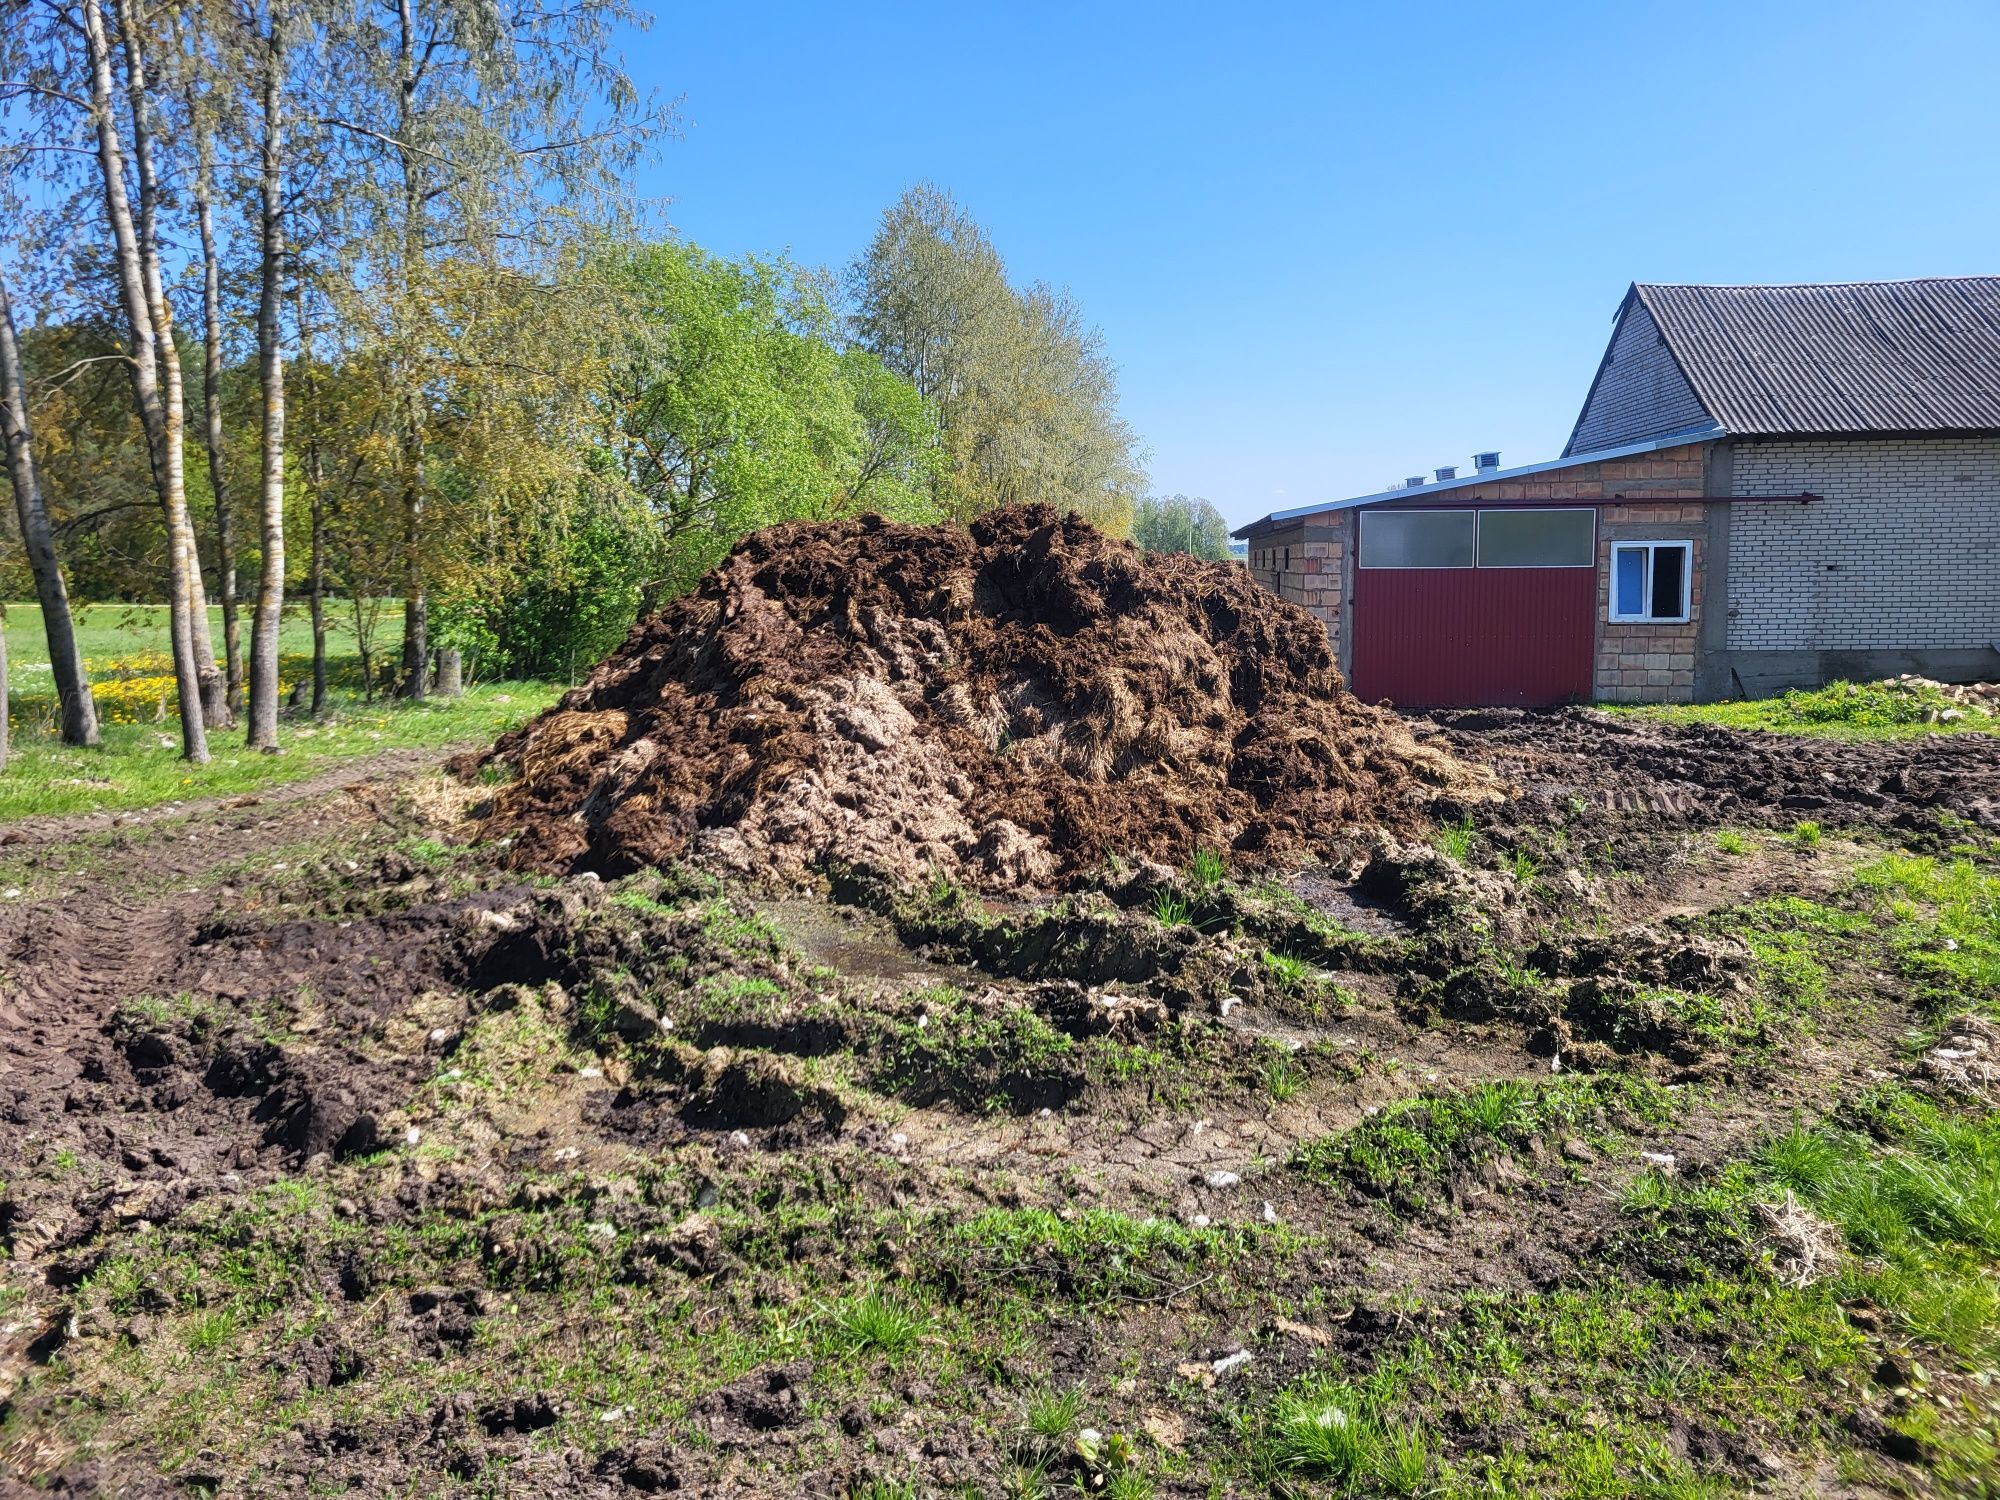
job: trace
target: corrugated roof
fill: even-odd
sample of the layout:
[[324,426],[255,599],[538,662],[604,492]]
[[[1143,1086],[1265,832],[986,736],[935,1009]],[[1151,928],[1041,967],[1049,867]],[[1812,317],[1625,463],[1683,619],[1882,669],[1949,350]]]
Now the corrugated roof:
[[1502,470],[1477,471],[1446,481],[1437,481],[1274,512],[1234,530],[1232,538],[1247,538],[1259,529],[1310,516],[1400,500],[1422,500],[1430,496],[1469,487],[1504,482],[1589,463],[1607,461],[1720,438],[1726,435],[1721,428],[1710,425],[1610,448]]
[[1632,294],[1642,300],[1706,409],[1731,436],[2000,431],[2000,277],[1956,277],[1883,282],[1774,286],[1635,285]]

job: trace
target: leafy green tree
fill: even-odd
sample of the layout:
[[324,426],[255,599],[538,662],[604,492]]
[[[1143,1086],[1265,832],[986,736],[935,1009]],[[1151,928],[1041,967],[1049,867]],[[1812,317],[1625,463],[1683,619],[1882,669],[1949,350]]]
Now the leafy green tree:
[[611,368],[607,405],[613,420],[611,452],[617,473],[649,507],[658,527],[661,572],[651,593],[662,596],[686,589],[746,532],[780,521],[877,511],[902,519],[933,520],[934,417],[919,394],[864,351],[837,352],[830,296],[823,280],[782,261],[726,261],[681,242],[665,242],[634,251],[622,266],[623,283],[634,303],[623,326],[628,330]]
[[945,457],[933,485],[942,509],[961,518],[1014,501],[1039,500],[1071,508],[1118,535],[1127,532],[1142,476],[1132,432],[1117,414],[1116,372],[1070,294],[1040,285],[1017,290],[1007,279],[1004,263],[982,228],[943,190],[921,183],[887,210],[872,242],[850,273],[856,340],[895,373],[909,379],[936,410]]
[[521,676],[576,681],[619,643],[638,617],[659,551],[650,516],[638,505],[600,499],[565,516],[562,524],[532,538],[523,548],[520,567],[487,618],[496,668]]
[[1226,561],[1230,558],[1228,526],[1218,510],[1206,499],[1178,495],[1149,497],[1139,502],[1133,524],[1132,540],[1146,552],[1180,552],[1213,561]]

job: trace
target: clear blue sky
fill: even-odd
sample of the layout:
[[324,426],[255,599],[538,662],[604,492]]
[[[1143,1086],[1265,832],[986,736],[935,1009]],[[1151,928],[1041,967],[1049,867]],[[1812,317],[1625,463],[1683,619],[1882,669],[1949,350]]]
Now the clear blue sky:
[[787,251],[807,263],[845,265],[865,243],[883,206],[919,178],[944,184],[986,225],[1016,276],[1068,285],[1096,324],[1121,372],[1124,415],[1143,437],[1155,490],[1206,495],[1236,524],[1274,509],[1373,490],[1386,481],[1497,447],[1508,465],[1555,457],[1566,438],[1628,281],[1817,281],[2000,271],[2000,5],[1942,0],[1703,3],[1246,5],[1114,4],[777,4],[667,9],[626,54],[635,75],[684,103],[683,138],[666,145],[645,182],[677,229],[719,253]]

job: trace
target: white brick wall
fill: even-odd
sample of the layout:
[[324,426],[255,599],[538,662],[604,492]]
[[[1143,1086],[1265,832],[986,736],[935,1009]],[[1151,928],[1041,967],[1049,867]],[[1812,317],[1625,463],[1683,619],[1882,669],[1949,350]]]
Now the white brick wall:
[[1731,506],[1728,539],[1728,647],[1733,650],[1976,649],[2000,638],[2000,438],[1928,438],[1734,444],[1733,494],[1816,493],[1826,498],[1809,506],[1764,504]]

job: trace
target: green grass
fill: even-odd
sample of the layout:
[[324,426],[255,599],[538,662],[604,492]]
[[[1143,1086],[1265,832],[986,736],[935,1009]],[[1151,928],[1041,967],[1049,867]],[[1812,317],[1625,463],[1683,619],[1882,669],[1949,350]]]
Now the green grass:
[[1264,1088],[1274,1103],[1282,1104],[1290,1101],[1302,1092],[1307,1082],[1306,1072],[1296,1059],[1285,1051],[1276,1051],[1264,1065],[1261,1072]]
[[[1933,688],[1838,682],[1813,690],[1794,689],[1772,698],[1685,705],[1604,706],[1610,711],[1672,723],[1708,723],[1732,728],[1855,739],[1903,738],[1932,733],[2000,731],[2000,720],[1976,710],[1961,708]],[[1939,716],[1955,711],[1963,716],[1948,721]]]
[[1456,1165],[1512,1152],[1563,1130],[1590,1131],[1613,1116],[1629,1116],[1644,1122],[1660,1122],[1672,1117],[1672,1094],[1641,1078],[1618,1075],[1577,1075],[1534,1084],[1505,1080],[1485,1082],[1469,1090],[1429,1091],[1398,1101],[1353,1128],[1302,1143],[1292,1154],[1293,1168],[1320,1182],[1344,1181],[1407,1210],[1423,1206],[1435,1184]]
[[935,1230],[930,1249],[930,1274],[943,1285],[979,1290],[981,1295],[1026,1298],[1042,1304],[1053,1298],[1082,1306],[1149,1298],[1193,1282],[1209,1283],[1235,1268],[1261,1273],[1283,1264],[1296,1246],[1284,1227],[1192,1226],[1153,1217],[1140,1218],[1108,1209],[1089,1208],[1065,1217],[1047,1209],[995,1209]]
[[[241,728],[210,732],[211,763],[196,767],[182,761],[167,649],[164,605],[95,605],[78,610],[78,635],[98,693],[103,745],[92,751],[62,746],[55,735],[53,694],[39,612],[32,604],[7,606],[12,755],[0,782],[0,823],[23,816],[134,810],[181,800],[252,793],[305,778],[338,764],[397,748],[433,748],[489,741],[554,701],[557,685],[528,682],[475,684],[457,701],[361,700],[358,658],[344,609],[330,634],[331,710],[319,720],[288,715],[280,726],[283,754],[272,756],[246,749]],[[281,685],[286,688],[308,669],[309,625],[302,614],[288,614],[281,635]],[[212,611],[216,638],[220,640],[220,611]]]
[[1990,1011],[2000,1000],[2000,878],[1965,858],[1945,862],[1931,857],[1891,854],[1865,864],[1856,873],[1857,886],[1880,899],[1889,944],[1898,972],[1913,982],[1915,999],[1936,1013],[1972,1007]]
[[1077,1426],[1083,1408],[1084,1392],[1080,1385],[1072,1385],[1063,1389],[1043,1388],[1030,1392],[1024,1412],[1024,1425],[1029,1435],[1048,1443],[1061,1443]]
[[939,985],[913,995],[919,1012],[910,1019],[884,1025],[877,1034],[867,1074],[871,1086],[923,1105],[943,1101],[991,1113],[1061,1101],[1081,1077],[1075,1042],[1032,1009],[1015,1003],[981,1008],[954,987]]
[[826,1346],[830,1352],[855,1357],[881,1355],[894,1362],[911,1353],[931,1331],[932,1321],[927,1314],[882,1293],[871,1293],[826,1307]]
[[1467,862],[1477,833],[1471,818],[1468,814],[1458,823],[1440,831],[1435,840],[1438,848],[1450,858],[1459,863]]
[[1203,847],[1196,849],[1188,867],[1187,874],[1190,884],[1198,891],[1204,891],[1225,883],[1228,874],[1227,867],[1222,857],[1217,851]]

